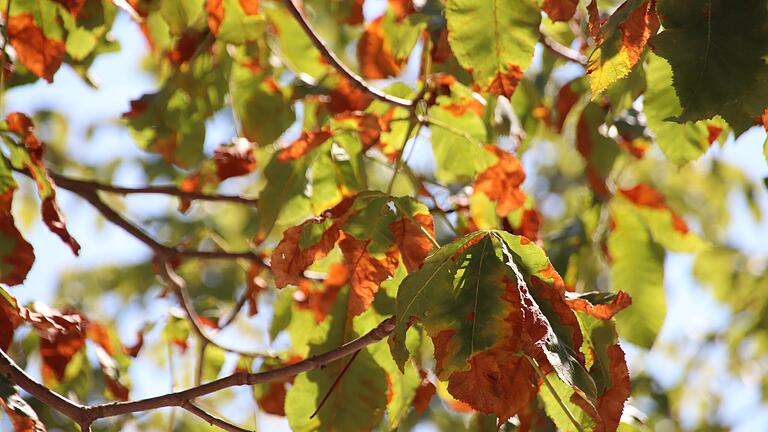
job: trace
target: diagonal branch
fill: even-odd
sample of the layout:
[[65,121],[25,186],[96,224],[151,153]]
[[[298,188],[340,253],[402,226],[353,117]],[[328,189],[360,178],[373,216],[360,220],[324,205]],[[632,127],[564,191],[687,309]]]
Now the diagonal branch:
[[247,429],[241,428],[226,421],[216,417],[210,414],[191,402],[186,400],[182,405],[182,408],[202,419],[212,426],[217,426],[225,431],[234,432],[252,432]]
[[57,185],[69,190],[96,190],[123,195],[136,194],[158,194],[174,196],[182,199],[211,201],[218,202],[230,202],[252,206],[258,205],[258,200],[253,198],[246,198],[235,195],[217,194],[207,194],[199,192],[189,191],[184,191],[173,185],[163,185],[136,187],[134,188],[117,186],[102,183],[90,180],[76,179],[49,171],[50,178],[53,178]]
[[394,329],[396,321],[395,317],[390,317],[366,334],[327,352],[284,367],[257,373],[237,372],[230,375],[186,390],[134,401],[108,403],[92,406],[79,405],[36,382],[23,371],[4,351],[0,349],[0,373],[34,397],[59,411],[79,424],[88,426],[94,421],[98,419],[144,411],[165,407],[181,407],[188,409],[185,405],[196,398],[235,386],[252,385],[285,379],[326,365],[349,355],[388,336]]
[[390,95],[371,85],[341,62],[341,60],[333,53],[325,42],[319,36],[312,27],[300,9],[293,0],[283,0],[283,2],[307,35],[326,60],[342,75],[349,80],[356,86],[375,98],[388,103],[410,109],[416,109],[416,102]]
[[246,351],[223,346],[214,341],[212,337],[206,329],[201,324],[202,321],[194,308],[185,282],[174,270],[168,260],[162,260],[159,265],[160,269],[160,274],[163,279],[173,290],[176,294],[183,309],[195,333],[202,339],[204,344],[209,344],[225,351],[249,358],[262,357],[269,357],[273,355]]
[[545,47],[554,53],[565,59],[579,64],[583,66],[587,66],[587,58],[579,52],[569,47],[564,45],[550,37],[543,34],[540,35],[540,41]]

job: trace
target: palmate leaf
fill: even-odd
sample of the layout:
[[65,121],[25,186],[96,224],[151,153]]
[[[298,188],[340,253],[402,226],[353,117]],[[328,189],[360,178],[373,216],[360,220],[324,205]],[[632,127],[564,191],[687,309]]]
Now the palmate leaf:
[[551,366],[562,379],[588,400],[594,401],[597,395],[595,387],[577,353],[582,337],[576,318],[565,302],[562,281],[540,249],[525,238],[498,231],[484,231],[471,234],[443,247],[427,259],[420,270],[409,275],[402,283],[397,295],[397,311],[398,321],[391,340],[392,355],[400,366],[410,356],[405,346],[406,330],[415,321],[421,322],[435,344],[436,372],[441,379],[447,379],[449,393],[478,410],[505,418],[511,417],[530,402],[538,390],[536,374],[532,363],[534,358]]
[[738,135],[754,124],[765,108],[768,97],[768,82],[764,79],[768,72],[766,57],[768,53],[768,6],[763,0],[748,0],[735,3],[723,0],[698,0],[687,2],[679,2],[672,0],[659,0],[657,8],[664,30],[648,42],[656,54],[666,59],[671,65],[674,76],[674,86],[682,107],[682,112],[675,119],[681,122],[707,119],[717,115],[722,116]]
[[460,64],[471,73],[475,81],[483,91],[488,91],[496,95],[511,97],[524,72],[531,64],[535,46],[539,39],[539,27],[541,16],[537,2],[532,0],[516,0],[509,2],[503,2],[496,0],[448,0],[446,7],[446,18],[450,45]]

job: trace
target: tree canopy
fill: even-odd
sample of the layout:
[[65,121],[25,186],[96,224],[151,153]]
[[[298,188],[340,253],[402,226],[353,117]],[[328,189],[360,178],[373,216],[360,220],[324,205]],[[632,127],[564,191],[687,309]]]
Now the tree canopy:
[[[733,242],[733,220],[762,221],[767,186],[717,156],[720,149],[764,137],[768,126],[768,0],[665,0],[0,0],[2,16],[0,159],[0,405],[14,431],[208,430],[209,426],[234,431],[287,427],[296,431],[412,430],[427,426],[449,431],[565,431],[726,430],[739,423],[719,414],[726,394],[712,391],[707,353],[718,352],[727,374],[751,381],[766,395],[768,259]],[[113,127],[130,134],[136,155],[81,159],[67,131],[67,110],[11,111],[5,105],[18,89],[50,86],[67,68],[105,99],[91,67],[123,49],[114,35],[121,20],[141,35],[146,53],[139,66],[154,79],[154,90],[129,100],[108,101],[126,108],[122,116],[88,124],[87,144],[109,148],[93,131]],[[28,275],[47,266],[45,250],[64,244],[75,257],[94,246],[119,251],[126,245],[85,242],[72,227],[84,222],[67,218],[61,196],[71,197],[144,247],[128,264],[70,269],[59,278],[52,303],[17,301],[28,286]],[[660,341],[660,331],[672,319],[666,311],[670,263],[688,261],[677,269],[728,314],[726,325],[708,327],[696,340]],[[673,383],[662,383],[642,365],[657,354],[681,371]],[[30,241],[30,220],[41,218],[57,244]],[[138,171],[141,185],[128,187],[115,180],[126,166]],[[768,158],[767,144],[750,158]],[[153,392],[136,395],[138,382]]]

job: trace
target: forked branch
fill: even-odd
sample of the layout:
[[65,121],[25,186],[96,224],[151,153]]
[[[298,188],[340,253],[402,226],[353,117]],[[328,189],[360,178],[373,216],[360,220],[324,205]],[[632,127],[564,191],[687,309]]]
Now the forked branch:
[[[288,378],[326,365],[349,355],[388,336],[395,329],[395,317],[390,317],[363,336],[320,355],[314,356],[290,365],[258,373],[238,372],[204,384],[185,390],[145,399],[123,402],[116,402],[90,406],[80,405],[38,383],[23,371],[4,351],[0,350],[0,373],[12,382],[40,401],[49,405],[81,425],[90,425],[94,420],[166,407],[182,407],[201,417],[201,409],[190,403],[195,399],[230,387],[259,384]],[[229,429],[224,428],[223,421],[203,412],[207,422],[231,431],[244,430],[228,424]]]

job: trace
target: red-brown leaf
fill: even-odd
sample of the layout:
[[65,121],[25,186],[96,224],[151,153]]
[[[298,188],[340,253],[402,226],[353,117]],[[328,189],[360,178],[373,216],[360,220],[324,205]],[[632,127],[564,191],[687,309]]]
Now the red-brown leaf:
[[523,71],[518,65],[510,64],[506,72],[499,71],[487,87],[487,91],[494,95],[508,97],[506,98],[511,98],[516,88],[523,76]]
[[313,263],[327,254],[334,246],[340,235],[340,231],[335,224],[322,235],[321,241],[305,249],[300,248],[299,243],[302,231],[311,224],[317,224],[323,222],[318,219],[312,219],[285,231],[283,238],[274,251],[271,260],[271,265],[275,280],[276,287],[281,288],[289,284],[298,284],[302,273]]
[[571,19],[575,13],[578,4],[578,0],[544,0],[542,7],[543,11],[554,21],[567,21]]
[[55,195],[53,194],[43,200],[41,210],[43,220],[50,230],[61,238],[70,248],[75,255],[79,255],[80,247],[79,243],[73,238],[67,229],[63,215],[61,212],[55,199]]
[[496,212],[498,216],[504,217],[525,204],[526,194],[519,189],[525,178],[525,173],[519,160],[511,153],[491,145],[486,145],[484,149],[497,156],[498,161],[478,176],[473,185],[475,193],[482,192],[490,199],[497,202]]
[[629,373],[623,350],[616,344],[608,347],[607,351],[610,371],[611,384],[598,399],[597,404],[597,410],[600,417],[603,430],[608,431],[616,430],[620,422],[621,415],[623,411],[625,402],[629,397],[631,388],[630,385]]
[[322,130],[309,132],[302,132],[301,136],[287,147],[281,150],[278,155],[278,160],[283,161],[295,160],[300,158],[319,146],[332,136],[331,132],[327,129],[320,129]]
[[254,171],[256,167],[256,161],[253,146],[246,140],[238,140],[234,145],[220,146],[215,149],[213,159],[216,165],[218,178],[222,181],[229,178],[248,174]]
[[421,369],[420,373],[421,377],[421,383],[417,389],[412,403],[415,411],[417,414],[421,414],[425,412],[429,406],[431,400],[436,392],[436,388],[432,382],[428,380],[425,371]]
[[357,55],[363,77],[371,79],[382,79],[399,75],[405,63],[405,59],[396,59],[387,45],[381,24],[383,16],[373,21],[369,22],[366,26],[363,34],[360,38],[357,47]]
[[71,13],[73,17],[77,17],[80,11],[84,5],[86,0],[53,0],[63,6]]
[[371,96],[346,79],[341,79],[338,85],[330,91],[327,106],[330,111],[335,114],[350,111],[360,111],[365,109],[373,100]]
[[63,333],[57,333],[48,338],[40,338],[40,352],[42,360],[42,375],[47,380],[54,378],[60,382],[63,378],[67,367],[73,356],[83,348],[85,344],[85,336],[81,329],[73,328],[69,332]]
[[651,0],[645,2],[641,5],[632,11],[627,20],[618,25],[622,32],[623,41],[621,42],[626,49],[630,65],[635,65],[638,61],[650,37],[656,34],[660,26],[660,22],[656,13],[655,0]]
[[65,53],[65,44],[61,41],[48,39],[35,21],[33,16],[27,13],[24,13],[9,17],[7,27],[8,38],[15,50],[20,61],[33,73],[49,82],[53,82],[53,76],[62,63]]
[[0,237],[5,242],[10,241],[14,242],[11,251],[0,259],[0,267],[3,271],[0,275],[0,283],[6,284],[11,286],[21,284],[25,279],[35,259],[33,248],[22,236],[16,227],[14,221],[11,211],[12,205],[13,190],[11,189],[0,195]]

